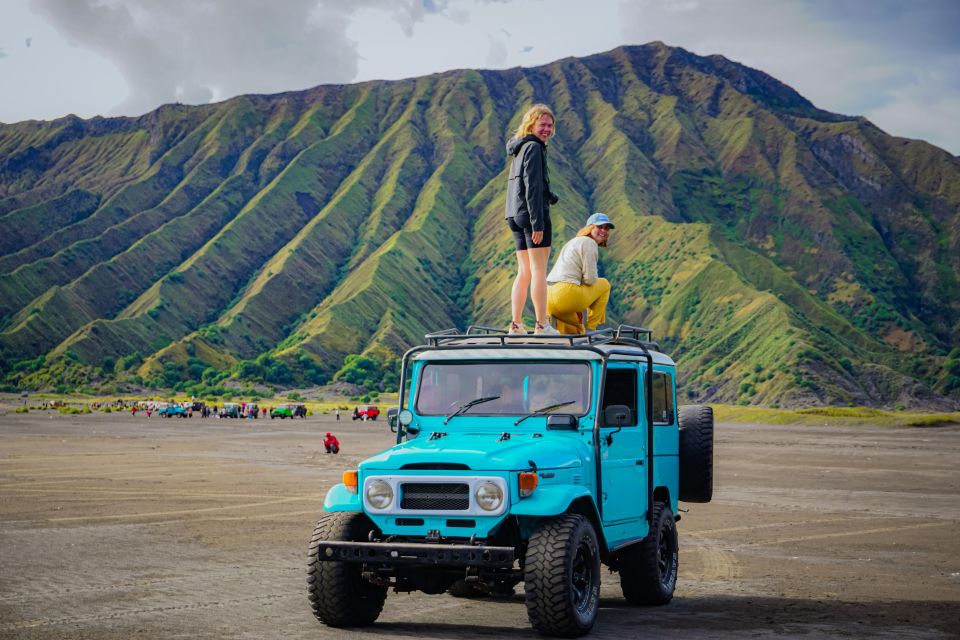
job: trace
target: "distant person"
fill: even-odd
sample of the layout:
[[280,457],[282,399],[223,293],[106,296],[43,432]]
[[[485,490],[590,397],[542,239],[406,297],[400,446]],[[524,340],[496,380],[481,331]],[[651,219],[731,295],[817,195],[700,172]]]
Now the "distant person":
[[[609,300],[611,285],[607,279],[599,277],[597,266],[600,247],[607,247],[610,231],[615,227],[606,214],[594,213],[588,218],[585,226],[578,231],[576,237],[565,244],[558,256],[553,268],[547,276],[548,288],[548,312],[556,321],[560,334],[577,334],[584,331],[584,323],[587,331],[594,330],[605,321],[606,308]],[[582,318],[583,309],[588,309],[588,318]]]
[[341,421],[340,420],[340,411],[338,406],[336,409],[335,407],[335,417],[337,422]]
[[338,441],[336,437],[331,434],[330,432],[326,432],[324,440],[324,444],[326,452],[327,453],[337,454],[339,452],[340,446]]
[[511,321],[507,331],[511,334],[525,334],[526,330],[522,323],[522,316],[526,304],[528,287],[536,316],[534,334],[553,334],[558,332],[547,322],[547,289],[546,276],[550,252],[552,229],[550,217],[550,206],[559,200],[551,190],[547,162],[547,141],[555,132],[555,116],[545,104],[535,104],[526,111],[516,132],[506,145],[507,154],[514,157],[509,167],[505,211],[505,219],[514,238],[518,269],[511,291]]
[[266,406],[265,406],[261,408],[261,417],[264,418],[265,418],[267,414],[267,410]]
[[360,416],[358,407],[355,406],[353,410],[352,419],[353,420],[358,420]]

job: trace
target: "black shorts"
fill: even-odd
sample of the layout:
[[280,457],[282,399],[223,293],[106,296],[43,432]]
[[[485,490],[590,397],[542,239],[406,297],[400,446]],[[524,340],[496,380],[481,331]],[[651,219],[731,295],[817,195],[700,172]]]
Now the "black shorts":
[[507,223],[514,237],[516,251],[523,251],[533,248],[547,248],[551,247],[552,225],[548,215],[544,222],[543,239],[540,245],[535,245],[532,240],[533,229],[528,214],[522,214],[515,217],[510,217],[506,218]]

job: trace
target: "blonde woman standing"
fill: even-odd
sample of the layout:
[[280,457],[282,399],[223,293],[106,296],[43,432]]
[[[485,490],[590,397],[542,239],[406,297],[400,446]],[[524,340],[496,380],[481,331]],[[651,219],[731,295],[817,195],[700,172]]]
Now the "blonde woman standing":
[[559,200],[550,188],[547,160],[547,140],[555,134],[554,113],[544,104],[535,104],[525,113],[515,134],[506,145],[508,154],[513,156],[508,176],[505,218],[514,238],[518,267],[518,272],[512,287],[511,297],[512,317],[508,331],[512,334],[525,334],[522,317],[529,289],[536,316],[535,334],[554,334],[558,332],[547,321],[547,291],[546,274],[550,251],[552,230],[550,218],[550,206]]
[[[556,321],[560,334],[578,334],[583,332],[585,322],[587,331],[594,330],[605,321],[611,286],[607,279],[599,277],[597,266],[600,247],[607,247],[610,231],[616,227],[605,213],[594,213],[588,219],[586,225],[577,232],[576,237],[563,246],[553,268],[547,277],[548,287],[547,311]],[[581,317],[584,309],[588,310],[587,318]]]

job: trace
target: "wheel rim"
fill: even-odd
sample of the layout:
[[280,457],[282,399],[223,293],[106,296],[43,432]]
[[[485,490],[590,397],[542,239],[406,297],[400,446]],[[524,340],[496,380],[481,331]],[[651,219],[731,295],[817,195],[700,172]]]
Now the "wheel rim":
[[578,546],[572,568],[571,582],[574,606],[581,613],[588,611],[592,605],[594,586],[596,580],[594,559],[595,551],[589,540],[583,538]]

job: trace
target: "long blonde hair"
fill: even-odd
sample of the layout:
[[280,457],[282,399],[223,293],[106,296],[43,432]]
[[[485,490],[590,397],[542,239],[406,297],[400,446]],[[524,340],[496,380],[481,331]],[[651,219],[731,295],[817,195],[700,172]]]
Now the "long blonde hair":
[[554,127],[550,137],[556,134],[556,117],[550,108],[546,104],[539,103],[533,105],[526,111],[514,136],[519,139],[531,134],[534,127],[542,115],[549,115],[554,123]]
[[[582,228],[576,233],[576,237],[582,237],[591,236],[592,232],[597,225],[589,224]],[[598,243],[598,246],[602,247],[606,247],[608,240],[606,240],[602,243]]]

